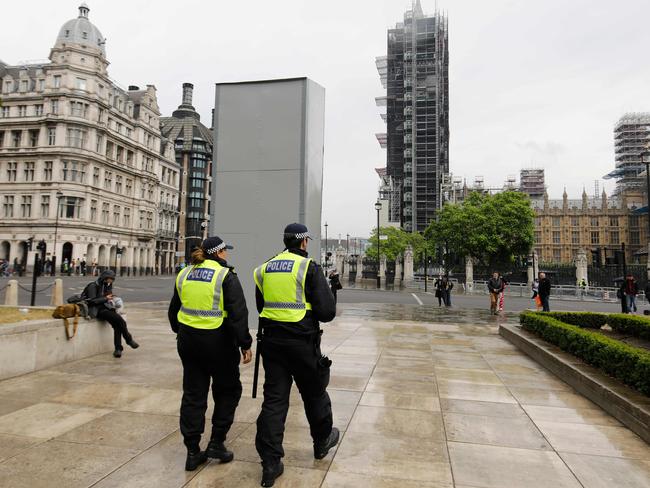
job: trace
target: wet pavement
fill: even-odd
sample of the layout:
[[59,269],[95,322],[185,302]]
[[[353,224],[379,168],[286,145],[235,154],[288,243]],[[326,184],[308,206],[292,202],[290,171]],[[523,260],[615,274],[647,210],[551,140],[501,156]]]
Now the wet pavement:
[[[497,335],[498,320],[516,321],[516,314],[497,319],[482,311],[441,310],[436,307],[401,304],[342,304],[337,321],[325,327],[323,349],[334,360],[330,388],[336,424],[343,432],[339,447],[322,460],[314,461],[308,429],[298,394],[294,390],[285,435],[285,474],[276,482],[277,487],[521,488],[608,487],[645,488],[650,486],[650,447],[626,428]],[[128,348],[120,361],[105,354],[0,382],[0,487],[72,487],[258,487],[261,470],[253,443],[260,400],[250,399],[253,365],[242,367],[244,393],[227,445],[235,451],[235,461],[224,466],[212,461],[192,474],[184,471],[184,450],[178,430],[181,371],[173,335],[169,330],[163,304],[129,310],[127,318],[141,348],[134,352]]]

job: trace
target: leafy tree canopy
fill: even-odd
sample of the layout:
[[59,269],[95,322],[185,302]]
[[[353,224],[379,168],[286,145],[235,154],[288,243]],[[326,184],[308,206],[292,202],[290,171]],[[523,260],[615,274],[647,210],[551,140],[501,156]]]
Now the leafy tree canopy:
[[427,239],[446,249],[448,253],[452,253],[458,256],[472,257],[486,265],[512,262],[515,256],[525,255],[529,253],[534,243],[534,215],[528,196],[519,192],[507,191],[491,195],[475,192],[469,195],[465,201],[459,204],[446,204],[440,211],[438,221],[431,223],[425,233]]
[[[380,254],[385,255],[388,261],[393,261],[399,256],[401,256],[409,245],[413,248],[414,258],[418,261],[426,250],[433,257],[433,247],[431,242],[426,241],[423,235],[418,233],[410,233],[395,227],[380,227]],[[377,260],[377,228],[372,231],[370,238],[371,245],[366,251],[366,256],[371,259]]]

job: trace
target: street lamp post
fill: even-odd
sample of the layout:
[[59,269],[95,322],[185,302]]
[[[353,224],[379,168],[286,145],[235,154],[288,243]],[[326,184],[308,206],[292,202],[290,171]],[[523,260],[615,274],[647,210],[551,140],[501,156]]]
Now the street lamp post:
[[640,155],[641,162],[645,165],[646,169],[646,181],[647,203],[648,214],[647,219],[648,231],[647,238],[647,246],[648,254],[647,263],[646,267],[647,277],[650,278],[650,152],[642,152]]
[[326,221],[324,225],[325,229],[325,270],[327,273],[328,265],[328,224]]
[[52,255],[52,264],[51,275],[54,276],[56,275],[56,265],[57,267],[56,258],[56,250],[58,234],[58,225],[60,209],[60,200],[63,196],[63,194],[60,190],[56,192],[57,205],[56,210],[55,228],[55,232],[54,245]]
[[202,232],[202,236],[203,240],[207,239],[208,233],[208,224],[207,220],[203,220],[201,223]]
[[381,288],[380,265],[381,262],[380,257],[380,211],[382,207],[382,203],[378,201],[375,203],[375,207],[377,214],[377,259],[378,257],[377,266],[378,264],[377,271],[377,289]]
[[348,234],[346,234],[346,255],[349,254],[349,239],[350,235]]

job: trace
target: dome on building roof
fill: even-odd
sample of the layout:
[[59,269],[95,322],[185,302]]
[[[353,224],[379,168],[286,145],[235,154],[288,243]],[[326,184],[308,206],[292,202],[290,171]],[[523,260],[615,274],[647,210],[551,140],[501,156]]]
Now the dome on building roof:
[[105,48],[105,40],[98,28],[91,23],[88,18],[89,8],[86,3],[82,3],[79,7],[79,16],[66,22],[61,28],[57,37],[56,43],[63,42],[69,42],[79,44],[84,44],[90,46],[99,48],[104,55],[106,55]]

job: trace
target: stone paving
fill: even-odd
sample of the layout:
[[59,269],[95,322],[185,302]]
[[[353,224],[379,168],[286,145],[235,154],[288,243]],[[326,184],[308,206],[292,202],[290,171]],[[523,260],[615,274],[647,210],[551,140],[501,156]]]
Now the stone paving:
[[[336,423],[343,433],[339,448],[321,461],[313,460],[309,433],[298,395],[294,392],[285,435],[285,474],[276,482],[276,487],[523,488],[607,487],[646,488],[650,485],[650,447],[626,428],[527,357],[497,335],[497,320],[484,312],[445,310],[432,307],[377,305],[343,305],[335,322],[325,328],[324,350],[334,360],[330,390]],[[163,306],[130,310],[128,321],[142,347],[135,352],[128,348],[120,361],[106,354],[0,382],[0,486],[9,488],[72,487],[258,487],[261,471],[253,442],[260,401],[251,399],[252,365],[242,368],[244,394],[227,444],[235,451],[235,461],[225,466],[212,462],[193,473],[184,472],[184,450],[178,430],[181,369]]]

